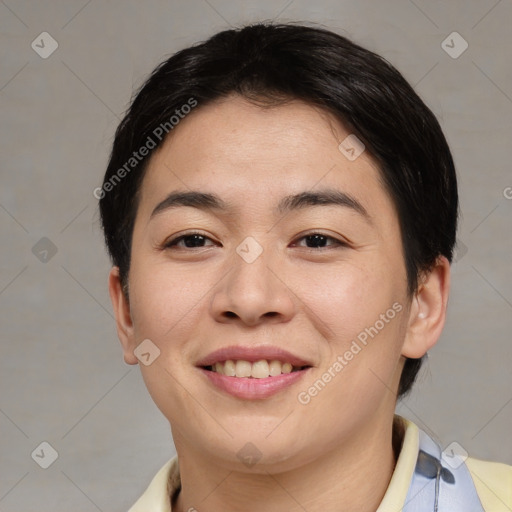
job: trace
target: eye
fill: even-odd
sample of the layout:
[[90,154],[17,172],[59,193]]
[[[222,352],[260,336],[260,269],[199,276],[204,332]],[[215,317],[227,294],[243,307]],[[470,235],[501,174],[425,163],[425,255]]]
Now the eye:
[[[168,249],[172,248],[187,249],[202,248],[215,245],[214,241],[203,233],[197,232],[191,232],[176,237],[169,240],[164,243],[163,248]],[[301,236],[291,246],[300,246],[309,249],[326,249],[338,247],[348,247],[347,243],[326,234],[315,232]],[[301,242],[304,241],[305,245]]]
[[200,248],[207,247],[206,242],[209,241],[213,242],[210,238],[203,234],[199,232],[191,232],[171,239],[165,242],[163,247],[167,249],[168,248],[177,247],[186,249],[193,248]]
[[[332,247],[346,247],[349,245],[345,242],[337,239],[331,236],[321,233],[312,232],[314,233],[309,233],[296,240],[300,241],[304,240],[306,244],[305,248],[312,249],[320,249]],[[293,245],[301,246],[302,245],[296,242]],[[332,242],[329,245],[328,242]]]

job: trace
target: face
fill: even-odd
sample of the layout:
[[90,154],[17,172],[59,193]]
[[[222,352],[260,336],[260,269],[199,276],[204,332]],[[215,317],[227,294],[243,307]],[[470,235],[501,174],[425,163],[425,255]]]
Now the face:
[[241,457],[256,446],[261,468],[292,468],[345,445],[392,414],[403,362],[411,311],[397,212],[381,181],[378,167],[366,150],[358,157],[337,147],[350,134],[327,113],[298,101],[265,110],[238,97],[232,97],[198,109],[181,121],[151,161],[143,181],[133,235],[129,287],[129,305],[118,298],[118,325],[127,363],[139,363],[133,352],[143,340],[151,340],[149,360],[160,351],[153,363],[139,365],[150,394],[171,425],[178,453],[186,450],[217,461],[226,468],[239,467]]

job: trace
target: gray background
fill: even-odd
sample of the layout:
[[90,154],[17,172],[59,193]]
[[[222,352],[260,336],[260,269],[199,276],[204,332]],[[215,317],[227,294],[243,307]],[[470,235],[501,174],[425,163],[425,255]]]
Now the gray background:
[[[512,327],[511,230],[512,202],[510,150],[512,130],[511,1],[342,0],[233,2],[228,0],[152,1],[143,2],[84,0],[39,2],[0,0],[0,135],[1,161],[0,220],[2,251],[0,268],[1,382],[0,417],[0,511],[126,511],[163,463],[174,453],[168,424],[149,397],[136,366],[125,366],[115,331],[107,288],[108,260],[104,251],[93,190],[101,183],[114,131],[135,87],[166,55],[231,25],[266,19],[318,22],[385,56],[403,73],[438,116],[452,148],[460,179],[462,217],[447,326],[413,393],[397,410],[440,439],[444,447],[455,440],[473,456],[512,464],[512,382],[510,338]],[[50,33],[60,46],[51,56],[43,60],[30,46],[44,30]],[[30,454],[45,440],[60,454],[46,471],[33,460]],[[440,44],[455,30],[470,44],[467,50],[456,59],[447,54]]]

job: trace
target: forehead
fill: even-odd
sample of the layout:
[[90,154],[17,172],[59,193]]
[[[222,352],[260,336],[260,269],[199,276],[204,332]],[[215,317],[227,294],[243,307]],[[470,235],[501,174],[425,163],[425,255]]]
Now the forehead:
[[173,190],[197,190],[213,192],[243,210],[253,211],[259,207],[271,208],[285,195],[332,187],[357,197],[360,202],[375,208],[392,209],[391,201],[383,188],[379,168],[367,150],[351,161],[339,148],[341,142],[353,135],[330,113],[300,101],[294,101],[278,106],[262,108],[238,96],[233,96],[204,106],[200,105],[176,126],[160,148],[153,154],[144,178],[141,191],[140,214],[149,218],[152,208]]

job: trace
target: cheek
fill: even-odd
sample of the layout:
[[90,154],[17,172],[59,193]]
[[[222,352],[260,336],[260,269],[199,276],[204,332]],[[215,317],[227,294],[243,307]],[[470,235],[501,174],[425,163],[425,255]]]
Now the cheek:
[[348,339],[356,335],[379,320],[380,315],[387,311],[395,301],[399,301],[401,297],[400,287],[395,284],[379,267],[376,263],[345,263],[337,268],[320,267],[298,274],[302,277],[296,279],[295,289],[299,290],[304,302],[315,314],[318,324],[318,329],[325,332],[325,336],[333,346],[341,349]]
[[139,264],[134,258],[130,276],[130,286],[133,297],[131,308],[135,337],[138,343],[145,339],[150,339],[158,348],[160,352],[158,358],[151,364],[147,366],[140,364],[140,370],[148,391],[154,402],[166,418],[171,418],[179,424],[181,419],[176,417],[176,411],[186,411],[190,409],[190,396],[187,390],[193,388],[188,371],[189,348],[187,342],[193,337],[198,324],[198,317],[204,313],[205,288],[208,282],[207,276],[199,276],[196,270],[193,275],[188,271],[171,270],[169,262],[151,262],[147,258],[144,264]]
[[133,292],[132,315],[136,337],[146,337],[161,343],[169,344],[169,340],[178,340],[182,338],[178,333],[188,330],[193,324],[194,312],[204,298],[207,279],[198,279],[197,272],[193,273],[174,268],[171,270],[169,262],[152,263],[148,261],[143,265],[139,265],[134,261],[130,277],[130,288]]
[[337,271],[327,270],[310,274],[307,280],[296,283],[297,289],[303,289],[304,302],[313,313],[310,318],[316,325],[316,330],[324,335],[322,371],[337,376],[331,379],[327,374],[324,379],[334,382],[319,402],[328,403],[339,402],[352,403],[355,408],[360,407],[360,390],[365,390],[366,395],[371,402],[372,390],[376,399],[386,392],[386,387],[395,379],[396,366],[400,358],[400,349],[404,334],[405,310],[405,294],[401,282],[390,279],[390,271],[376,265],[354,265],[344,265]]

